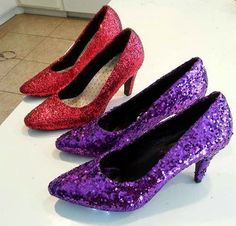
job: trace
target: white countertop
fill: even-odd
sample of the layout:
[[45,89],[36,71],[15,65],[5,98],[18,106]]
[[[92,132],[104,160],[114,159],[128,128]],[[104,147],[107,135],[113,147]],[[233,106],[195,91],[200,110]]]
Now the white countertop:
[[[235,211],[236,195],[236,141],[233,135],[230,145],[214,158],[202,183],[196,185],[193,181],[194,168],[191,167],[180,174],[166,185],[146,206],[134,212],[126,213],[110,213],[73,205],[59,200],[49,195],[47,189],[47,185],[53,178],[87,160],[77,156],[72,156],[58,152],[54,145],[55,140],[63,131],[44,132],[29,130],[24,126],[23,119],[28,112],[42,101],[31,98],[25,98],[23,102],[19,105],[0,127],[1,146],[0,169],[0,226],[48,226],[52,225],[61,226],[87,225],[118,226],[122,225],[137,226],[232,226],[236,226],[236,215]],[[234,118],[236,117],[236,2],[232,0],[138,0],[114,0],[110,4],[119,14],[123,23],[124,27],[132,27],[141,37],[145,50],[145,61],[137,77],[135,85],[135,92],[138,92],[161,76],[193,56],[201,56],[208,72],[209,82],[208,94],[214,90],[220,90],[225,94],[229,102]],[[110,107],[128,99],[120,91],[112,101]]]

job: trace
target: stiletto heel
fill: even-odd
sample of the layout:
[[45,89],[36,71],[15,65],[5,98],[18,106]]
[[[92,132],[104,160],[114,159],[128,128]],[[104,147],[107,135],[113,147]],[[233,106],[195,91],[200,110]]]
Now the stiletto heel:
[[63,200],[88,207],[109,211],[132,211],[141,207],[151,200],[154,196],[165,184],[179,173],[191,165],[196,163],[195,181],[200,182],[204,175],[212,157],[221,150],[228,144],[233,133],[231,113],[225,97],[220,92],[214,92],[208,96],[201,99],[180,113],[163,121],[155,127],[134,140],[127,136],[123,139],[118,140],[116,144],[110,150],[91,161],[77,167],[53,180],[49,185],[49,193]]
[[124,87],[124,94],[127,96],[131,95],[132,93],[134,83],[136,75],[135,73],[135,75],[131,77],[125,82]]
[[65,54],[36,75],[32,78],[24,83],[20,88],[21,93],[32,96],[49,96],[53,95],[57,93],[65,87],[70,84],[70,82],[76,78],[79,72],[81,72],[85,67],[98,53],[104,49],[106,45],[112,41],[122,30],[121,23],[119,18],[116,12],[109,6],[104,6],[95,16],[86,27],[74,43],[70,48]]
[[208,165],[209,166],[211,159],[212,161],[213,156],[211,157],[206,157],[201,160],[200,161],[196,163],[195,167],[195,171],[194,180],[196,183],[200,183],[205,175]]
[[[80,127],[98,117],[104,112],[110,100],[113,96],[125,82],[130,79],[131,74],[139,69],[142,64],[144,57],[143,47],[141,41],[136,33],[132,29],[127,28],[118,35],[100,52],[96,55],[82,71],[78,73],[76,77],[68,86],[64,87],[61,91],[47,99],[27,115],[25,119],[25,124],[32,129],[49,130],[64,129],[69,128]],[[132,78],[129,82],[126,96],[132,89],[133,83]],[[60,115],[56,113],[60,111]]]
[[[197,57],[191,59],[173,70],[159,79],[126,102],[101,116],[101,117],[80,128],[75,128],[59,137],[56,142],[56,147],[60,150],[69,153],[77,154],[85,156],[96,157],[110,150],[119,140],[123,140],[128,137],[133,140],[135,140],[145,132],[149,131],[166,118],[181,111],[190,106],[197,100],[205,95],[207,87],[207,75],[201,59]],[[131,80],[134,80],[136,73],[130,72],[126,80],[125,92],[131,91],[130,87]],[[137,128],[134,133],[133,128]],[[185,96],[187,92],[189,96]],[[151,120],[147,120],[150,116]]]

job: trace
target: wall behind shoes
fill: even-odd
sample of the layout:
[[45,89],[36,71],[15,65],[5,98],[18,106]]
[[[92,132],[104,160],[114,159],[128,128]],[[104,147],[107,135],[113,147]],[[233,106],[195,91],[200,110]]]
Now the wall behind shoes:
[[95,14],[102,6],[109,3],[111,1],[109,0],[74,0],[63,0],[64,6],[66,11],[85,13]]
[[[94,15],[103,5],[108,4],[111,0],[0,0],[0,25],[12,17],[16,14],[23,13],[23,12],[36,14],[49,15],[54,15],[55,12],[60,16],[70,15],[70,13],[79,13],[84,15],[89,14]],[[75,16],[77,14],[72,14]]]
[[0,0],[0,16],[4,14],[9,12],[10,10],[14,9],[17,5],[16,0]]
[[0,0],[0,25],[5,22],[9,19],[15,15],[16,8],[17,4],[16,0]]

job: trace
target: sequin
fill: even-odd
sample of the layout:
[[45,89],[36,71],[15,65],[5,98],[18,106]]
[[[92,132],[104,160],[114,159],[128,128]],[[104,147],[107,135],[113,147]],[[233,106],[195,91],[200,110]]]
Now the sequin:
[[[42,71],[26,82],[20,87],[20,91],[24,94],[34,96],[47,96],[55,94],[70,83],[76,76],[89,62],[96,54],[104,48],[106,44],[110,42],[122,29],[120,20],[118,16],[114,10],[109,6],[104,6],[95,16],[92,20],[87,26],[75,42],[65,54]],[[81,37],[85,34],[91,25],[98,22],[100,23],[99,28],[77,61],[72,67],[65,71],[57,71],[53,70],[53,66],[59,63],[66,58],[67,54],[73,49],[74,49],[77,43],[81,41]],[[101,16],[104,14],[104,17],[102,21],[99,21]]]
[[25,117],[25,125],[33,129],[46,130],[53,130],[70,128],[79,127],[85,124],[99,116],[103,113],[110,100],[118,90],[127,80],[135,75],[142,64],[144,59],[144,53],[141,41],[137,34],[131,29],[127,28],[118,35],[98,54],[95,57],[85,68],[81,73],[87,73],[86,69],[95,64],[100,58],[105,56],[107,59],[107,51],[112,52],[113,46],[120,42],[124,47],[118,47],[123,50],[116,64],[114,69],[100,92],[91,103],[79,108],[71,106],[66,104],[60,99],[59,95],[77,80],[74,80],[66,87],[57,94],[54,95],[45,100],[44,102],[34,109]]
[[[214,93],[209,96],[216,95],[217,97],[205,112],[200,117],[177,141],[159,161],[143,176],[133,181],[120,182],[109,178],[101,171],[100,163],[106,156],[121,151],[127,145],[122,142],[109,151],[91,161],[77,167],[53,180],[49,185],[49,193],[63,200],[77,204],[93,208],[109,211],[131,211],[139,208],[146,204],[167,182],[191,164],[197,163],[197,170],[195,174],[195,181],[200,182],[206,171],[208,165],[211,158],[227,145],[232,135],[232,120],[230,110],[225,97],[220,93]],[[218,134],[210,132],[210,129],[217,132]],[[75,175],[79,180],[74,180]],[[220,138],[220,142],[215,141]],[[148,132],[145,136],[149,136]]]
[[[107,151],[116,145],[117,141],[121,140],[128,143],[131,141],[136,139],[145,132],[150,130],[162,120],[180,111],[189,106],[197,100],[205,95],[207,88],[207,74],[202,61],[200,58],[194,58],[185,63],[191,65],[189,70],[181,75],[181,77],[171,85],[169,89],[164,90],[162,94],[155,99],[144,113],[138,116],[138,118],[124,129],[112,132],[105,130],[99,125],[99,121],[121,108],[125,105],[126,107],[127,114],[129,114],[130,108],[130,102],[137,102],[137,106],[139,103],[139,96],[141,96],[145,93],[150,93],[153,88],[159,89],[157,85],[166,82],[168,78],[165,76],[158,80],[128,101],[128,103],[125,103],[115,108],[81,128],[71,130],[57,139],[56,144],[58,149],[66,152],[88,156],[95,157]],[[175,69],[173,74],[169,73],[173,78],[179,70],[184,64]]]

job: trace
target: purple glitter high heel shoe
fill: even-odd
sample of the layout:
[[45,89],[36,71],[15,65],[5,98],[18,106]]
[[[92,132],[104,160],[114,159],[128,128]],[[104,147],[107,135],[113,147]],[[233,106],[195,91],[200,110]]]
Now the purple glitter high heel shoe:
[[122,142],[129,142],[136,139],[144,133],[152,128],[165,118],[180,111],[189,106],[198,99],[205,95],[207,87],[207,76],[201,58],[192,58],[192,59],[183,64],[160,79],[126,102],[106,113],[103,116],[92,121],[83,127],[71,130],[57,139],[56,146],[59,150],[71,153],[78,154],[85,156],[96,157],[112,148],[118,140],[122,140]]
[[171,179],[183,170],[193,164],[196,164],[195,181],[200,183],[212,157],[228,144],[232,134],[232,120],[229,107],[224,96],[220,92],[215,92],[210,95],[202,99],[183,112],[162,122],[152,130],[146,133],[132,143],[127,144],[119,143],[109,152],[105,153],[99,157],[76,168],[64,174],[52,181],[49,185],[49,193],[63,200],[93,208],[110,211],[131,211],[141,207],[146,203]]

